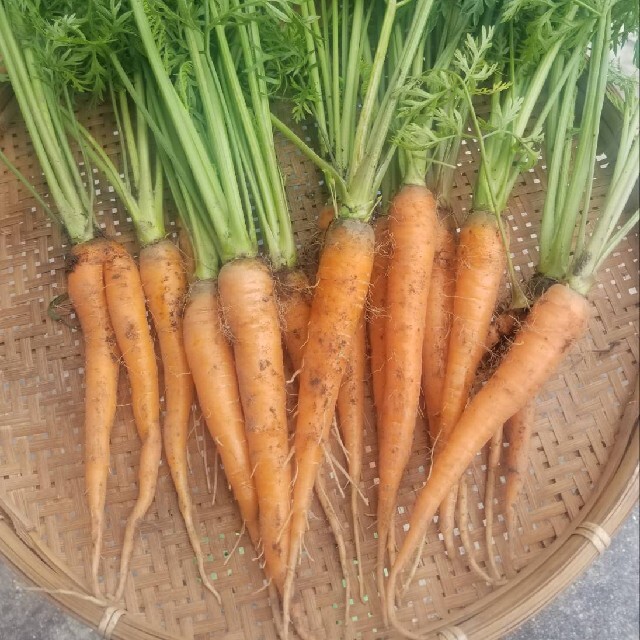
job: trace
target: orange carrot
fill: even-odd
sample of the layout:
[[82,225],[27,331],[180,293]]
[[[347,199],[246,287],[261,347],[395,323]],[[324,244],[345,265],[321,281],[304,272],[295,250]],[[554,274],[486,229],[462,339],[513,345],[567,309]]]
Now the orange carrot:
[[265,557],[267,573],[281,593],[284,585],[289,539],[291,468],[289,461],[289,451],[284,368],[278,311],[274,291],[274,281],[268,268],[258,259],[238,259],[224,265],[219,273],[218,283],[223,313],[232,335],[236,371],[245,420],[246,431],[259,505],[259,529]]
[[85,483],[91,525],[92,554],[91,569],[91,587],[95,597],[102,598],[98,578],[99,566],[103,536],[106,489],[109,466],[110,436],[115,415],[119,366],[119,356],[113,327],[108,313],[104,282],[103,266],[107,242],[102,239],[74,246],[72,250],[72,265],[68,278],[68,294],[81,325],[85,347]]
[[507,420],[504,427],[505,434],[509,445],[506,455],[506,462],[507,474],[505,491],[506,521],[509,543],[512,553],[516,530],[516,506],[523,482],[523,476],[527,468],[530,441],[534,423],[535,413],[535,398],[532,398],[526,405]]
[[317,224],[319,231],[325,233],[328,229],[335,217],[335,208],[332,202],[323,207],[320,211],[318,215],[318,219]]
[[226,476],[239,507],[241,516],[253,543],[257,547],[259,540],[258,513],[258,499],[253,479],[243,415],[233,357],[233,351],[222,330],[222,320],[216,283],[210,280],[198,280],[191,287],[184,314],[183,327],[185,350],[196,388],[199,403],[210,434],[216,445],[225,470]]
[[278,275],[278,297],[282,320],[282,330],[285,347],[296,372],[301,371],[304,347],[307,340],[309,318],[311,306],[311,291],[307,276],[300,270],[287,270]]
[[393,199],[390,205],[388,233],[392,249],[387,276],[387,315],[385,327],[386,354],[384,396],[378,429],[378,459],[379,479],[377,518],[378,522],[378,541],[377,574],[380,593],[384,594],[383,575],[384,561],[387,543],[403,472],[410,457],[419,399],[422,368],[422,350],[415,347],[423,344],[427,302],[435,248],[436,206],[434,197],[426,187],[417,185],[405,185]]
[[187,281],[180,250],[174,243],[167,239],[143,248],[140,253],[140,275],[147,302],[158,338],[162,357],[166,410],[163,423],[163,440],[168,465],[178,497],[179,506],[194,553],[203,584],[215,594],[204,567],[204,559],[198,534],[193,521],[193,507],[188,479],[187,448],[189,420],[194,396],[193,383],[184,346],[182,314],[187,290]]
[[446,371],[449,340],[453,315],[453,307],[455,292],[455,269],[456,237],[455,230],[451,229],[446,220],[439,218],[437,224],[436,245],[427,306],[425,328],[425,337],[423,345],[423,377],[422,382],[426,408],[431,445],[433,447],[438,438],[440,428],[439,419],[443,401],[443,389]]
[[564,285],[557,284],[551,287],[534,305],[528,317],[521,327],[511,348],[489,380],[470,402],[447,442],[435,460],[429,480],[419,495],[413,510],[409,529],[390,574],[385,608],[392,623],[407,638],[422,638],[422,636],[402,628],[396,618],[394,601],[397,578],[409,561],[443,499],[458,480],[479,449],[487,442],[500,426],[529,402],[555,371],[573,344],[586,332],[589,313],[589,303],[583,296]]
[[[461,230],[456,258],[456,279],[452,326],[448,349],[447,364],[444,385],[442,391],[442,405],[435,457],[446,443],[466,405],[476,372],[485,351],[485,344],[506,263],[506,254],[495,216],[485,211],[477,211],[470,215]],[[439,523],[448,554],[453,557],[455,553],[453,534],[455,507],[455,489],[442,504]]]
[[370,347],[370,363],[374,404],[379,417],[382,408],[384,392],[385,362],[386,358],[384,338],[385,334],[386,314],[387,274],[390,251],[388,231],[389,218],[385,216],[376,220],[374,224],[375,244],[375,253],[369,290],[368,332]]
[[359,515],[359,504],[360,494],[359,487],[362,470],[364,441],[365,369],[366,347],[364,319],[364,313],[358,323],[353,339],[352,348],[344,377],[338,394],[337,405],[338,423],[348,457],[348,469],[351,485],[351,493],[350,498],[352,515],[354,540],[361,598],[365,596],[362,566]]
[[294,575],[307,525],[307,515],[318,469],[323,457],[323,443],[327,439],[334,415],[339,388],[344,375],[358,321],[362,313],[372,268],[374,248],[373,229],[365,222],[338,219],[329,227],[320,261],[309,323],[309,332],[300,379],[298,412],[295,435],[295,456],[297,471],[292,504],[291,537],[283,601],[285,633],[288,626]]
[[153,342],[147,321],[144,294],[138,269],[131,255],[119,244],[111,242],[108,248],[108,255],[104,268],[107,302],[116,337],[128,373],[135,424],[142,443],[140,454],[138,477],[138,496],[126,525],[121,558],[119,581],[115,596],[116,601],[122,598],[126,584],[134,543],[134,536],[138,526],[154,499],[161,454],[162,440],[159,417],[160,411],[158,373]]

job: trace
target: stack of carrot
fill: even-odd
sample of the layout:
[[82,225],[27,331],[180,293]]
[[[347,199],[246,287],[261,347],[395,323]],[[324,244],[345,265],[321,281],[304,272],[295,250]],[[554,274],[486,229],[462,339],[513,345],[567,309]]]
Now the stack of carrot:
[[[72,244],[68,290],[84,334],[86,413],[85,463],[92,545],[91,589],[102,598],[99,574],[111,432],[120,359],[127,369],[136,423],[142,442],[138,498],[126,527],[115,601],[123,598],[137,527],[154,498],[162,442],[204,586],[217,595],[206,574],[190,493],[186,453],[189,418],[195,394],[219,452],[247,531],[263,563],[269,586],[282,599],[282,636],[288,637],[296,575],[315,486],[329,511],[320,475],[336,413],[344,445],[361,594],[363,581],[359,534],[365,383],[371,381],[378,433],[377,578],[384,616],[405,637],[421,637],[399,624],[395,606],[398,578],[418,550],[436,512],[449,556],[456,554],[453,532],[456,501],[465,499],[464,471],[479,450],[492,440],[486,501],[493,506],[493,477],[505,425],[509,446],[506,516],[510,539],[516,534],[515,506],[521,483],[536,394],[587,327],[589,287],[600,264],[638,219],[638,213],[619,226],[638,160],[638,101],[632,85],[609,71],[608,50],[638,26],[632,2],[608,0],[592,3],[478,0],[368,3],[262,0],[194,3],[187,0],[55,2],[0,0],[0,53],[49,187],[53,208],[34,191],[42,206],[64,225]],[[332,199],[323,217],[323,244],[313,288],[298,265],[286,194],[275,151],[275,129],[323,171]],[[504,214],[519,173],[536,165],[543,140],[548,154],[549,182],[542,229],[540,270],[533,283],[520,283],[511,264]],[[600,114],[609,86],[623,85],[624,100],[608,95],[624,112],[619,155],[606,206],[592,223],[588,208]],[[138,265],[118,243],[96,236],[91,189],[82,179],[77,157],[104,173],[134,221],[140,248]],[[413,508],[408,533],[396,547],[394,514],[423,395],[433,455],[428,479]],[[118,167],[74,114],[86,95],[111,99],[122,145]],[[451,193],[461,144],[476,144],[481,160],[466,220],[453,219]],[[193,257],[189,272],[166,230],[162,196],[167,185]],[[310,119],[318,132],[314,145],[271,112],[271,102],[279,97],[293,104],[292,120]],[[298,386],[293,443],[290,449],[286,407],[285,352],[295,369]],[[161,431],[160,391],[147,308],[160,344],[166,405]],[[489,582],[502,579],[493,563],[484,570],[469,553],[469,566]],[[577,115],[575,88],[582,77],[586,84],[583,110]],[[499,301],[506,280],[511,301]],[[307,632],[296,614],[294,625],[303,637]]]

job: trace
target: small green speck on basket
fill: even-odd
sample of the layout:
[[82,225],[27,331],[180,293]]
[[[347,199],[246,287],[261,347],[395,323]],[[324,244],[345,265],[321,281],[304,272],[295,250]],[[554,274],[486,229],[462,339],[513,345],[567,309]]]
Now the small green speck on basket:
[[333,603],[332,606],[332,608],[337,609],[338,607],[339,606],[335,603]]
[[239,555],[244,555],[245,552],[244,547],[239,547],[238,550]]
[[215,572],[212,572],[210,575],[211,580],[217,580],[218,576],[219,575]]
[[342,580],[342,584],[343,588],[346,588],[346,579],[343,578]]
[[368,599],[368,595],[365,594],[362,599],[363,599],[363,602],[368,602],[369,598]]
[[353,622],[357,622],[358,621],[358,617],[359,616],[355,615],[351,617],[351,619]]
[[376,532],[374,532],[374,539],[378,539],[378,533]]

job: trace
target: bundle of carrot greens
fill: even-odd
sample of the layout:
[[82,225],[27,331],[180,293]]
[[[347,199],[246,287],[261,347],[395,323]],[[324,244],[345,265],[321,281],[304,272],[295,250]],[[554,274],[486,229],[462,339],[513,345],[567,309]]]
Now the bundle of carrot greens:
[[[46,198],[34,193],[48,213],[63,224],[72,243],[68,290],[82,327],[85,344],[85,470],[92,539],[91,590],[102,598],[99,576],[110,446],[120,358],[127,370],[141,449],[138,497],[125,530],[116,600],[123,599],[137,527],[154,499],[162,443],[203,585],[220,599],[207,575],[190,492],[187,459],[188,424],[195,396],[218,449],[245,527],[262,562],[274,602],[282,598],[282,637],[288,637],[296,570],[302,553],[314,487],[332,519],[321,470],[336,413],[344,446],[361,598],[365,596],[359,530],[367,374],[369,367],[378,438],[377,582],[384,617],[405,637],[423,637],[401,625],[395,612],[398,580],[420,548],[436,512],[448,555],[455,557],[454,518],[458,497],[464,513],[467,487],[460,479],[475,455],[491,439],[493,444],[486,499],[493,506],[493,477],[504,425],[510,447],[505,512],[510,540],[516,536],[515,512],[535,396],[586,329],[590,306],[585,297],[602,262],[638,221],[638,212],[622,222],[623,209],[634,187],[638,160],[638,85],[611,70],[609,51],[638,29],[637,6],[625,0],[585,0],[579,3],[532,0],[388,0],[384,3],[328,0],[157,0],[55,0],[0,0],[0,54],[49,188]],[[320,222],[326,229],[313,287],[299,268],[285,186],[276,151],[276,131],[324,173],[330,203]],[[540,264],[533,282],[520,282],[511,261],[504,215],[518,177],[538,163],[544,148],[548,180],[540,240]],[[396,549],[394,519],[423,393],[433,466],[412,510],[409,531]],[[132,218],[139,246],[138,265],[118,243],[96,234],[88,166],[100,170]],[[608,99],[623,113],[616,163],[604,208],[590,211],[601,112]],[[462,144],[478,146],[480,162],[465,220],[453,219],[452,194]],[[110,101],[121,146],[116,162],[78,116],[91,101]],[[165,191],[194,256],[190,268],[168,232]],[[285,353],[299,380],[292,446],[289,442]],[[485,571],[469,552],[468,566],[489,583],[502,580],[493,561]],[[159,340],[164,375],[162,395],[146,309]],[[491,369],[480,374],[487,352],[496,352]],[[506,279],[511,301],[497,310]],[[304,120],[313,135],[298,135],[295,123]],[[581,111],[576,107],[580,83],[585,86]],[[491,510],[487,509],[487,542],[491,545]],[[295,615],[296,631],[308,634]]]

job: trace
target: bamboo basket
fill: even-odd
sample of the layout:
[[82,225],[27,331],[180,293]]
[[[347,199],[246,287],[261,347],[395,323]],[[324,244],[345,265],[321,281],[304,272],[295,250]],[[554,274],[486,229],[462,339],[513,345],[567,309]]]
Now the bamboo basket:
[[[0,181],[0,553],[61,606],[109,637],[121,640],[195,639],[270,640],[277,637],[263,576],[246,535],[240,536],[241,522],[214,455],[214,448],[196,410],[189,445],[192,490],[207,569],[222,597],[222,607],[202,588],[166,464],[161,465],[156,499],[140,529],[124,601],[116,606],[100,605],[87,598],[91,542],[84,494],[82,337],[71,309],[60,308],[50,315],[50,301],[66,291],[65,260],[68,244],[59,227],[46,218],[26,188],[3,166]],[[501,638],[550,601],[606,549],[610,538],[638,499],[638,233],[629,235],[605,264],[592,293],[590,332],[570,353],[561,368],[538,396],[535,432],[530,445],[529,468],[519,506],[519,536],[515,543],[518,574],[502,586],[490,587],[469,570],[465,554],[449,560],[433,523],[413,583],[402,599],[401,621],[416,630],[433,629],[435,638]],[[376,439],[370,402],[362,487],[371,504],[363,520],[363,560],[367,598],[361,603],[356,594],[345,621],[345,588],[333,536],[316,500],[297,582],[310,630],[319,637],[381,640],[396,637],[383,626],[373,571],[376,549],[374,510],[376,487]],[[106,592],[115,590],[124,526],[135,497],[139,444],[133,421],[125,375],[120,378],[119,406],[113,432],[102,571]],[[312,269],[315,220],[326,197],[320,174],[293,148],[281,140],[279,148],[299,246]],[[537,261],[537,234],[545,184],[544,162],[518,180],[507,215],[516,267],[523,277],[530,276]],[[508,550],[503,516],[496,505],[493,547],[484,545],[484,454],[479,454],[470,468],[469,533],[481,565],[492,553],[501,567]],[[0,102],[0,148],[44,194],[46,187],[21,121],[6,96]],[[95,212],[103,233],[136,251],[131,222],[103,177],[94,172],[87,176],[96,186]],[[429,458],[424,422],[419,420],[413,452],[404,480],[396,516],[397,538],[401,540],[418,490],[425,481]],[[478,159],[477,150],[467,143],[462,149],[455,187],[455,213],[464,213]],[[118,139],[109,106],[92,110],[86,122],[111,156],[118,156]],[[328,484],[343,527],[349,555],[354,551],[348,507],[337,491],[341,477]],[[611,166],[603,154],[592,195],[594,208],[602,200]],[[603,142],[616,127],[615,115],[605,115]],[[357,594],[355,569],[350,576],[352,593]],[[502,483],[498,483],[496,499],[502,498]]]

